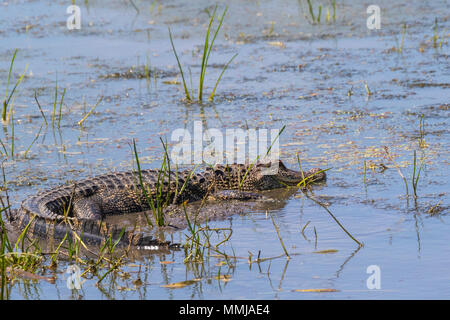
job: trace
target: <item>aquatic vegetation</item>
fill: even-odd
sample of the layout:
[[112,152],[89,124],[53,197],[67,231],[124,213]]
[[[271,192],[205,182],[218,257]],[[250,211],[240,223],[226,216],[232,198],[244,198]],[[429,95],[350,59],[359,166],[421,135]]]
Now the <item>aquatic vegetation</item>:
[[364,82],[364,86],[366,91],[367,96],[371,96],[372,94],[372,93],[367,83],[368,82]]
[[[357,243],[359,247],[363,247],[363,243],[359,242],[340,222],[335,216],[328,208],[325,204],[318,200],[316,198],[312,193],[308,196],[308,189],[301,189],[304,195],[309,199],[310,199],[317,204],[326,210],[327,212],[338,225],[353,241]],[[316,243],[317,245],[317,233],[315,230]]]
[[406,30],[407,28],[406,23],[403,24],[402,35],[400,43],[400,46],[398,50],[398,52],[400,52],[401,53],[403,49],[404,39],[406,34]]
[[[151,209],[156,226],[165,226],[165,213],[164,209],[170,204],[170,192],[164,192],[165,185],[164,182],[167,176],[168,178],[168,186],[170,189],[170,181],[171,165],[166,143],[160,138],[164,151],[162,162],[158,173],[155,196],[153,197],[149,194],[153,193],[143,184],[142,172],[141,168],[135,140],[133,140],[133,154],[137,169],[139,186],[148,204]],[[175,196],[176,198],[178,193],[182,193],[197,167],[197,165],[190,173],[178,192],[178,176],[176,176],[175,181],[176,185],[175,190]],[[153,224],[145,212],[144,211],[148,225],[153,227]],[[164,197],[164,193],[167,195]]]
[[37,104],[41,114],[44,120],[46,126],[48,126],[48,123],[45,115],[37,98],[37,93],[35,89],[34,96],[35,100]]
[[[227,11],[227,6],[224,11],[220,17],[218,22],[218,26],[210,43],[210,37],[212,33],[211,27],[216,15],[217,6],[216,6],[210,18],[205,38],[205,42],[203,48],[202,58],[199,82],[197,99],[200,103],[203,99],[203,91],[207,68],[209,59],[215,40],[222,25],[225,16]],[[169,36],[174,54],[177,61],[178,67],[181,74],[185,95],[186,101],[193,101],[194,98],[192,94],[192,79],[191,82],[191,94],[189,93],[181,64],[174,45],[172,35],[170,28],[169,29]],[[237,55],[236,53],[224,66],[221,73],[216,82],[212,92],[209,97],[209,101],[213,100],[217,87],[224,73],[230,64],[234,59]]]
[[367,166],[366,160],[364,160],[364,162],[363,169],[364,169],[363,173],[364,181],[363,179],[364,183],[364,186],[367,187],[367,183],[366,180],[367,182],[366,178]]
[[433,30],[433,35],[432,40],[433,44],[433,48],[442,48],[442,46],[444,42],[446,33],[446,29],[445,28],[442,32],[441,38],[438,45],[439,36],[438,25],[438,20],[439,19],[435,18],[435,24]]
[[[167,172],[167,166],[171,164],[166,164],[167,159],[165,154],[161,168],[159,172],[157,183],[157,190],[160,191],[156,193],[156,197],[155,202],[152,196],[149,195],[150,192],[148,191],[143,182],[142,173],[135,140],[133,138],[133,152],[136,163],[139,180],[139,185],[144,196],[153,213],[155,222],[159,226],[164,225],[163,204],[163,199],[161,198],[162,190],[163,186],[161,182],[161,173],[164,172],[163,179]],[[146,213],[145,214],[146,219],[149,226],[153,226],[153,224]]]
[[15,269],[19,270],[28,274],[34,274],[34,273],[44,260],[41,249],[35,240],[34,241],[25,245],[26,235],[33,220],[32,218],[18,237],[15,243],[12,243],[7,234],[7,229],[4,221],[3,220],[3,215],[8,216],[9,214],[10,206],[5,206],[2,196],[0,200],[1,205],[0,212],[0,269],[1,275],[0,284],[1,288],[0,293],[0,300],[7,299],[9,295],[8,284],[14,279]]
[[[8,236],[7,229],[4,218],[9,219],[11,207],[9,203],[8,187],[3,166],[2,165],[3,179],[3,184],[2,188],[4,195],[0,195],[0,300],[9,298],[9,288],[15,281],[16,276],[26,279],[39,280],[44,280],[54,283],[55,276],[50,277],[41,275],[41,271],[50,270],[55,271],[62,256],[64,256],[64,262],[74,263],[84,268],[82,277],[89,273],[96,275],[99,279],[97,283],[99,283],[110,273],[117,270],[124,264],[128,254],[128,249],[119,252],[117,248],[118,242],[126,229],[123,229],[118,239],[114,241],[110,238],[106,240],[102,246],[95,251],[92,250],[85,245],[77,234],[73,233],[75,239],[70,238],[67,233],[54,250],[47,252],[43,250],[41,242],[37,238],[31,239],[28,234],[33,223],[34,216],[13,243]],[[104,269],[107,269],[106,273],[102,275],[98,274]],[[64,214],[67,216],[69,209],[67,208]],[[92,260],[92,257],[97,257],[96,261]]]
[[[420,163],[419,165],[417,161],[416,150],[413,150],[413,159],[412,163],[413,167],[412,170],[411,184],[413,191],[413,195],[415,199],[418,197],[417,192],[418,185],[421,172],[426,159],[425,155],[421,156]],[[407,180],[405,176],[402,172],[399,165],[398,165],[390,154],[388,148],[384,145],[384,150],[387,157],[394,165],[405,184],[406,194],[407,200],[409,197],[409,189]],[[425,140],[425,130],[424,117],[425,116],[421,115],[419,121],[419,135],[418,144],[421,149],[423,149],[427,146]]]
[[[306,0],[308,6],[308,10],[311,20],[310,24],[319,24],[321,23],[321,19],[323,6],[319,3],[317,17],[314,13],[313,5],[311,1],[312,0]],[[329,6],[326,6],[326,10],[325,21],[328,24],[332,22],[335,23],[336,21],[336,0],[332,0],[331,3],[332,13],[331,15]],[[301,0],[298,0],[300,7],[301,5]]]
[[[424,157],[420,160],[420,164],[418,167],[416,156],[416,152],[414,149],[413,156],[413,163],[412,182],[413,194],[414,198],[417,198],[417,189],[421,171],[423,166],[425,162],[425,157]],[[393,163],[404,182],[406,191],[406,197],[408,200],[409,196],[409,191],[408,184],[407,180],[405,176],[402,172],[399,166],[390,154],[387,147],[385,145],[384,149],[387,156],[389,160]]]
[[36,136],[33,140],[29,146],[26,150],[24,154],[24,158],[26,158],[28,153],[30,149],[39,137],[43,127],[43,126],[42,124]]
[[[89,50],[72,50],[66,58],[60,56],[70,44],[54,40],[54,34],[39,26],[51,24],[54,10],[38,14],[42,21],[29,20],[28,36],[37,39],[18,51],[12,67],[7,94],[6,121],[0,143],[0,151],[14,191],[13,204],[39,189],[112,170],[121,171],[134,158],[135,173],[149,161],[151,167],[166,172],[163,152],[157,137],[180,127],[188,128],[192,121],[201,118],[206,128],[272,128],[287,125],[280,142],[283,157],[291,166],[298,151],[298,166],[336,167],[327,184],[313,189],[315,196],[356,239],[366,244],[365,256],[377,255],[389,263],[382,268],[411,265],[421,272],[427,269],[415,258],[412,210],[417,214],[416,226],[433,231],[420,233],[420,242],[442,244],[448,208],[445,187],[448,174],[441,169],[447,160],[445,116],[449,106],[442,98],[448,85],[445,80],[446,47],[445,20],[435,19],[441,9],[432,3],[409,24],[401,42],[403,18],[410,22],[407,11],[389,12],[389,16],[400,23],[385,23],[381,32],[365,32],[363,3],[339,2],[339,14],[333,0],[301,0],[306,18],[296,12],[297,2],[283,3],[284,8],[246,1],[245,10],[235,11],[230,7],[209,55],[204,52],[206,31],[215,6],[184,3],[164,7],[164,15],[158,16],[162,1],[134,1],[111,5],[107,13],[98,6],[93,6],[82,32],[75,35],[78,44],[89,43],[97,36],[104,35],[110,40],[104,45],[118,50],[101,52],[102,43],[97,43]],[[256,205],[226,204],[236,215],[226,220],[203,222],[209,207],[197,215],[197,203],[177,207],[185,229],[167,232],[157,226],[159,220],[169,225],[174,217],[158,209],[157,201],[164,206],[166,197],[152,194],[155,208],[146,212],[153,226],[145,222],[144,212],[110,219],[131,227],[135,219],[153,235],[172,237],[186,246],[180,251],[157,253],[131,249],[127,256],[111,237],[104,239],[104,246],[86,249],[79,237],[58,239],[48,250],[41,241],[36,269],[24,267],[26,259],[33,263],[31,254],[14,267],[7,242],[15,254],[28,249],[32,224],[16,244],[17,235],[0,233],[0,274],[3,298],[20,299],[74,298],[77,294],[87,299],[145,299],[183,297],[191,299],[244,297],[295,298],[295,291],[322,292],[326,280],[336,282],[336,289],[350,289],[335,296],[366,297],[371,294],[363,290],[352,293],[359,282],[351,272],[355,267],[351,248],[356,246],[321,207],[293,187],[291,191],[281,190],[266,194],[275,201]],[[406,276],[404,282],[414,297],[442,293],[438,275],[416,280]],[[406,179],[410,201],[417,196],[418,207],[405,209],[405,188],[391,162],[384,159],[381,144],[386,144]],[[83,290],[67,290],[65,270],[70,263],[79,266],[84,280]],[[21,28],[14,17],[6,17],[5,31],[17,43]],[[13,52],[13,48],[2,57],[3,95]],[[219,5],[209,31],[208,52],[225,5]],[[405,60],[398,54],[386,57],[381,39],[389,34],[396,53],[404,52]],[[33,66],[33,76],[28,71],[11,96],[11,91],[22,73],[22,56]],[[426,252],[431,266],[439,263],[439,244]],[[204,110],[199,98],[200,79],[203,75],[202,102],[213,95],[214,103]],[[413,253],[391,263],[392,243],[396,244],[396,251]],[[225,63],[237,52],[236,47],[246,55],[236,65],[237,57],[224,69]],[[325,256],[318,254],[329,246],[337,247],[339,254]],[[144,91],[157,75],[162,87]],[[49,285],[34,277],[57,277],[57,283]],[[22,2],[8,2],[12,12],[21,12]],[[292,288],[292,279],[302,277],[309,283]],[[136,55],[124,43],[140,51],[140,64],[136,64]],[[308,180],[297,186],[309,195]],[[431,50],[425,54],[410,49],[418,46]],[[386,297],[397,297],[403,293],[386,291]],[[97,75],[126,70],[127,74]],[[47,70],[46,64],[58,72],[57,85],[54,71]],[[383,173],[380,161],[391,167]],[[96,106],[101,91],[105,91],[103,100]],[[426,285],[436,290],[415,290]],[[169,22],[168,32],[160,26]],[[247,179],[244,169],[239,181]],[[413,2],[410,10],[422,6]],[[131,20],[140,9],[140,17]],[[284,51],[276,50],[286,44]]]
[[[229,241],[233,232],[232,228],[210,228],[207,219],[204,226],[200,226],[197,220],[199,213],[205,202],[204,198],[201,204],[197,211],[192,213],[191,218],[188,213],[186,203],[182,203],[186,222],[187,220],[189,234],[185,234],[186,242],[184,249],[185,254],[184,263],[204,263],[206,249],[213,251],[220,256],[228,260],[229,255],[219,250],[219,247],[223,244]],[[220,233],[223,237],[219,242],[213,245],[211,242],[211,234],[216,233],[219,237]]]
[[314,24],[316,20],[312,6],[311,1],[312,0],[307,0],[309,11],[310,14],[312,19],[313,23]]
[[[52,126],[54,129],[56,118],[56,110],[58,95],[58,84],[56,79],[55,86],[55,95],[53,104],[52,121]],[[64,88],[60,101],[59,106],[58,119],[57,123],[57,127],[60,128],[61,117],[63,100],[66,92],[66,88]],[[35,99],[38,104],[38,105],[46,123],[47,123],[47,121],[43,113],[36,96],[36,90],[35,92]]]
[[[414,195],[414,198],[417,198],[417,188],[421,171],[425,161],[425,158],[423,157],[420,162],[420,166],[417,168],[416,156],[416,152],[414,149],[413,166],[412,183]],[[417,175],[416,173],[416,169],[417,171]]]
[[279,228],[276,224],[273,217],[272,213],[269,213],[270,216],[274,227],[276,231],[278,238],[282,247],[287,259],[290,259],[290,256],[283,242],[282,238],[280,234]]
[[399,166],[395,161],[391,155],[390,154],[387,146],[384,146],[384,150],[389,160],[393,163],[397,170],[397,171],[403,180],[405,184],[406,193],[407,199],[409,196],[408,183]]
[[[333,22],[336,22],[336,0],[333,0],[331,1],[333,10],[332,18]],[[328,11],[328,6],[327,9]]]
[[425,139],[425,127],[424,116],[423,113],[420,117],[419,124],[419,139],[418,144],[419,142],[419,147],[422,149],[426,147],[427,145]]
[[406,34],[407,27],[406,23],[403,23],[401,37],[400,43],[398,43],[398,41],[397,37],[395,38],[396,42],[396,47],[395,47],[390,50],[397,52],[401,54],[403,51],[404,41]]
[[348,88],[347,95],[349,98],[353,95],[353,85],[349,90]]
[[[8,106],[15,93],[18,86],[21,82],[25,75],[28,66],[25,67],[25,70],[16,82],[16,83],[11,91],[8,96],[8,90],[10,82],[13,66],[16,56],[18,49],[16,49],[11,60],[6,86],[5,91],[5,95],[3,103],[2,116],[2,121],[5,122],[7,121],[7,112]],[[11,107],[9,113],[10,116],[12,112],[12,108]]]
[[76,123],[80,126],[84,123],[84,122],[93,112],[102,100],[103,98],[103,96],[101,96],[97,102],[91,109],[81,120]]
[[153,14],[155,6],[157,5],[155,4],[159,5],[157,7],[157,13],[160,14],[161,12],[162,7],[161,3],[157,2],[159,1],[154,0],[151,5],[149,11],[150,9],[150,13]]

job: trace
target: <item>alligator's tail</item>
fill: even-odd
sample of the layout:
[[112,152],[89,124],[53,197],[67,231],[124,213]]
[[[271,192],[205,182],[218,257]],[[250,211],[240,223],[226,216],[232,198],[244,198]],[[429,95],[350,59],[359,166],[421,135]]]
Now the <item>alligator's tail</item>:
[[69,241],[75,242],[80,240],[87,245],[101,245],[110,240],[114,243],[119,240],[118,245],[122,246],[126,246],[130,245],[141,249],[152,250],[177,249],[181,248],[181,244],[174,244],[169,241],[163,241],[156,239],[151,236],[137,230],[125,231],[121,228],[115,225],[96,220],[80,219],[59,216],[55,219],[44,218],[22,208],[17,210],[11,210],[9,220],[10,224],[19,229],[22,233],[26,228],[26,235],[31,238],[36,237],[62,241],[64,238]]

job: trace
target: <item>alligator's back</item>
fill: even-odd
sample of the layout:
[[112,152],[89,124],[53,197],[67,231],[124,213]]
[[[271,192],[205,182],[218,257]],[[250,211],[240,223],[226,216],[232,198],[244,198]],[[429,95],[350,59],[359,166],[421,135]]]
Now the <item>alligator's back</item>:
[[[26,228],[29,236],[47,237],[61,240],[66,236],[75,240],[81,238],[85,243],[100,244],[108,238],[119,239],[123,229],[117,226],[103,223],[101,219],[92,219],[86,213],[82,204],[88,200],[101,199],[110,206],[110,210],[121,209],[117,213],[139,212],[150,209],[148,203],[143,197],[140,181],[141,177],[150,198],[158,191],[162,192],[164,196],[171,187],[174,191],[184,181],[185,175],[181,173],[162,174],[157,170],[143,170],[140,175],[134,172],[122,172],[107,174],[85,179],[70,185],[65,185],[44,191],[29,197],[23,201],[19,209],[12,211],[11,218],[12,224],[22,230]],[[136,230],[123,233],[121,242],[139,246],[169,246],[169,242],[161,242]],[[131,208],[129,199],[133,199],[135,206]],[[115,195],[115,199],[106,199],[110,196]]]

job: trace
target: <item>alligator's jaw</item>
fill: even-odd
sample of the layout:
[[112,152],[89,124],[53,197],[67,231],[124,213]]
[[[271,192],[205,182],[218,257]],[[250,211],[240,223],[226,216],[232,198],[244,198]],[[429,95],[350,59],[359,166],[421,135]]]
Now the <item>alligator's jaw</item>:
[[312,181],[317,182],[326,180],[326,175],[324,171],[318,168],[314,168],[310,170],[305,172],[295,171],[284,167],[280,169],[276,177],[280,182],[289,185],[295,185],[303,181],[307,183]]

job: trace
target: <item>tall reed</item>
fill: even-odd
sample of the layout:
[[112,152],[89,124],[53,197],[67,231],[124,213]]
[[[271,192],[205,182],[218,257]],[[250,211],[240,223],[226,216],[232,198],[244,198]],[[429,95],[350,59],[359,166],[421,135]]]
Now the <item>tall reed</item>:
[[14,52],[11,62],[7,80],[5,91],[5,95],[3,103],[2,116],[2,120],[5,122],[7,119],[7,109],[12,97],[13,97],[16,90],[18,86],[21,82],[24,77],[28,66],[25,67],[25,70],[19,78],[11,91],[8,96],[8,90],[14,62],[18,51],[18,49],[17,48]]
[[[217,29],[213,32],[212,29],[212,25],[216,16],[217,6],[216,6],[210,18],[208,25],[207,30],[203,47],[202,58],[199,81],[197,97],[197,101],[201,102],[203,99],[204,87],[209,59],[214,43],[219,32],[222,26],[224,18],[226,14],[228,7],[225,8],[223,12],[218,21]],[[182,66],[174,45],[173,40],[172,34],[169,27],[169,36],[173,51],[175,56],[182,79],[184,90],[186,100],[193,101],[194,99],[193,95],[189,93],[191,91],[192,94],[192,83],[191,86],[191,90],[188,89]],[[222,69],[222,71],[216,82],[211,94],[209,96],[208,100],[212,101],[215,95],[216,90],[221,79],[224,73],[230,64],[234,59],[237,55],[236,53],[225,65]],[[212,39],[210,40],[211,35]]]

